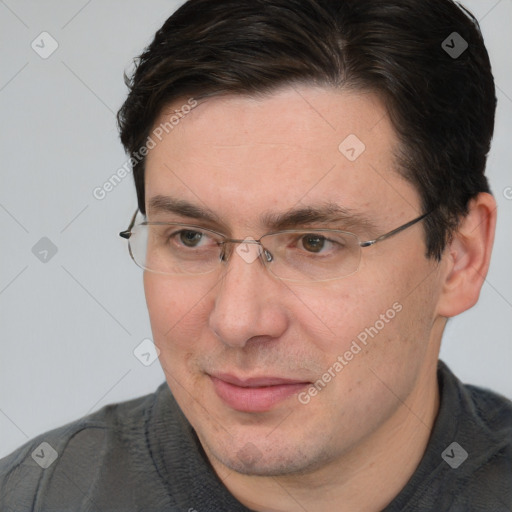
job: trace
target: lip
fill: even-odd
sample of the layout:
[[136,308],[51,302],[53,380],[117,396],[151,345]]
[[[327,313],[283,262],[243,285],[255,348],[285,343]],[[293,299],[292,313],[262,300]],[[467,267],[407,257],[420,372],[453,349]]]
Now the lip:
[[230,407],[235,410],[243,412],[264,412],[270,410],[278,404],[293,395],[298,393],[305,387],[311,384],[309,381],[305,381],[268,376],[255,377],[249,378],[239,378],[230,374],[216,374],[214,375],[209,375],[216,393],[223,402]]

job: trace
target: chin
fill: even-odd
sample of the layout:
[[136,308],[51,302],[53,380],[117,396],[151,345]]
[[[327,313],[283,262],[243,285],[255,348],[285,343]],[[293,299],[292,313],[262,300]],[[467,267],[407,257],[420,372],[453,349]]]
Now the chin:
[[309,453],[303,450],[304,442],[291,443],[285,444],[284,440],[275,440],[271,443],[267,439],[262,440],[236,442],[232,440],[229,444],[221,446],[209,446],[207,452],[224,466],[235,472],[246,475],[274,477],[278,476],[307,474],[328,463],[331,456],[319,446],[317,451],[309,445]]

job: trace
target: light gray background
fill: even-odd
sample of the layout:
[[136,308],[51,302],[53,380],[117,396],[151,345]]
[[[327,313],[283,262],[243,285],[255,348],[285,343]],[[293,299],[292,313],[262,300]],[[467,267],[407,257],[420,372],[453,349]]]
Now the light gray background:
[[[125,243],[116,234],[126,228],[136,203],[131,174],[102,200],[93,198],[93,190],[104,183],[126,160],[116,131],[115,114],[127,93],[121,76],[164,21],[181,2],[160,0],[57,1],[0,0],[0,107],[1,111],[0,266],[0,457],[36,435],[106,405],[153,391],[164,378],[157,361],[147,368],[136,359],[132,351],[151,334],[143,293],[141,272],[130,260]],[[499,206],[499,220],[493,263],[478,306],[450,322],[445,334],[441,356],[462,380],[490,387],[512,398],[512,346],[510,339],[512,308],[512,201],[504,196],[512,197],[512,143],[512,74],[510,55],[512,44],[512,0],[475,0],[463,2],[479,17],[494,68],[499,100],[496,133],[487,171]],[[58,42],[58,48],[48,59],[42,59],[30,45],[45,30]],[[32,248],[42,237],[49,237],[59,251],[44,264],[32,252]]]

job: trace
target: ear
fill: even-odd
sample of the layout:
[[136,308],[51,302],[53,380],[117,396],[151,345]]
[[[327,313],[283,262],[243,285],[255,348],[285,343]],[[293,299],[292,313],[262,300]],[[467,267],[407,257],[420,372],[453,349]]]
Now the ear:
[[452,317],[469,309],[477,302],[481,289],[489,268],[496,223],[496,202],[492,195],[485,193],[481,193],[470,202],[468,215],[462,219],[457,231],[453,234],[453,238],[443,255],[445,271],[443,287],[438,304],[438,313],[445,317]]

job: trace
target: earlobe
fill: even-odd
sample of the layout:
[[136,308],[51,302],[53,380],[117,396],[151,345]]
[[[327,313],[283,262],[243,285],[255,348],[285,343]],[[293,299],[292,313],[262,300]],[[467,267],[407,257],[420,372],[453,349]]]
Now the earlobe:
[[492,195],[485,193],[481,193],[470,202],[467,216],[461,220],[460,224],[444,254],[446,273],[438,304],[438,314],[445,317],[452,317],[469,309],[477,302],[481,289],[489,268],[496,223],[496,202]]

